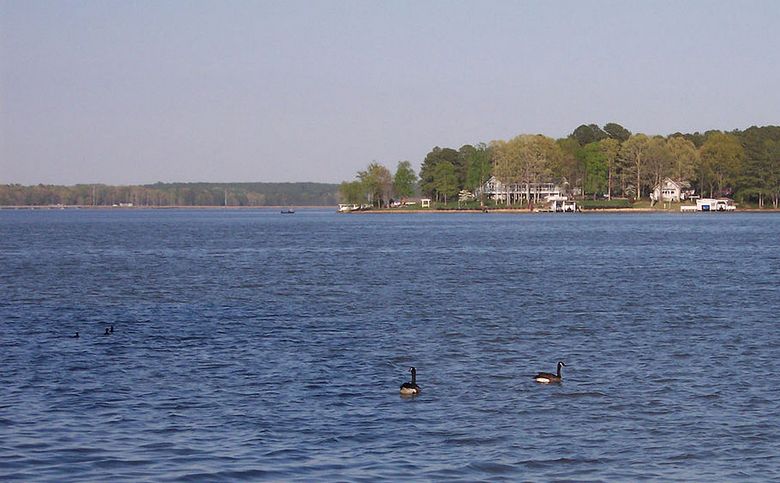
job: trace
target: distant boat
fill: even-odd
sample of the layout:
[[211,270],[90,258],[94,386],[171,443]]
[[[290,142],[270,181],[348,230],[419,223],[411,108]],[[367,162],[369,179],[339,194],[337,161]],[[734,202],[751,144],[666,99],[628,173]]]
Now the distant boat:
[[294,209],[284,209],[286,210],[281,210],[281,214],[293,214],[295,213]]

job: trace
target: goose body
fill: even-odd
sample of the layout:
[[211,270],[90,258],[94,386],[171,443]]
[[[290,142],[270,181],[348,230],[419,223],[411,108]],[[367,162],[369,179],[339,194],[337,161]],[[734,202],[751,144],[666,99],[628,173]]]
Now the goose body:
[[545,384],[550,383],[557,383],[562,381],[561,368],[566,364],[562,361],[557,362],[557,372],[556,374],[545,372],[540,372],[535,376],[533,378],[536,382]]
[[403,383],[400,387],[400,395],[416,395],[420,393],[421,389],[416,383],[416,370],[413,366],[409,370],[411,373],[411,382],[407,382]]

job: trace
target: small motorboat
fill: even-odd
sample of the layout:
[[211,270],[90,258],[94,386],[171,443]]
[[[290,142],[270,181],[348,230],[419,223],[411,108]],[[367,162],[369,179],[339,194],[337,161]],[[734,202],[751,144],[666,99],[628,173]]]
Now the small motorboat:
[[293,214],[296,212],[292,209],[286,209],[281,211],[281,214]]

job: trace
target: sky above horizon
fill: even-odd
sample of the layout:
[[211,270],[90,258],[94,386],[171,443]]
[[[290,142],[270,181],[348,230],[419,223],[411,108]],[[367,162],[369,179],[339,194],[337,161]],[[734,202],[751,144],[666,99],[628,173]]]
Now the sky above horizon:
[[161,182],[342,182],[375,161],[395,171],[398,161],[409,160],[416,169],[433,146],[454,147],[533,133],[563,138],[581,124],[617,122],[633,132],[652,134],[736,129],[780,123],[780,2],[772,1],[386,1],[86,1],[0,0],[0,184],[141,184]]

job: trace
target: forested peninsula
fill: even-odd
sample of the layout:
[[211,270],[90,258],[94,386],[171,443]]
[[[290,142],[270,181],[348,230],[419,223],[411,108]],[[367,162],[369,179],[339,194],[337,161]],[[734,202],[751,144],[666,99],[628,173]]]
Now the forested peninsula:
[[[556,139],[540,134],[521,134],[509,140],[498,140],[455,148],[435,146],[424,158],[419,173],[414,172],[410,161],[399,161],[394,175],[386,166],[375,162],[357,173],[355,180],[342,182],[339,189],[341,200],[346,203],[383,208],[414,196],[429,197],[437,207],[498,205],[524,207],[531,203],[530,191],[544,184],[554,186],[572,199],[586,200],[593,207],[608,206],[634,207],[651,205],[659,199],[656,191],[665,180],[673,180],[691,196],[727,197],[753,208],[780,208],[780,126],[751,127],[743,130],[684,133],[678,132],[664,136],[633,133],[617,123],[579,125],[568,137]],[[485,195],[494,186],[510,187],[527,195],[514,196],[507,190],[506,195],[489,198]]]
[[338,184],[301,182],[283,183],[258,183],[158,183],[149,185],[115,186],[100,184],[81,184],[73,186],[42,185],[28,186],[13,184],[0,186],[0,206],[58,206],[108,207],[112,206],[133,207],[195,207],[218,206],[242,207],[283,206],[335,206],[338,201]]

